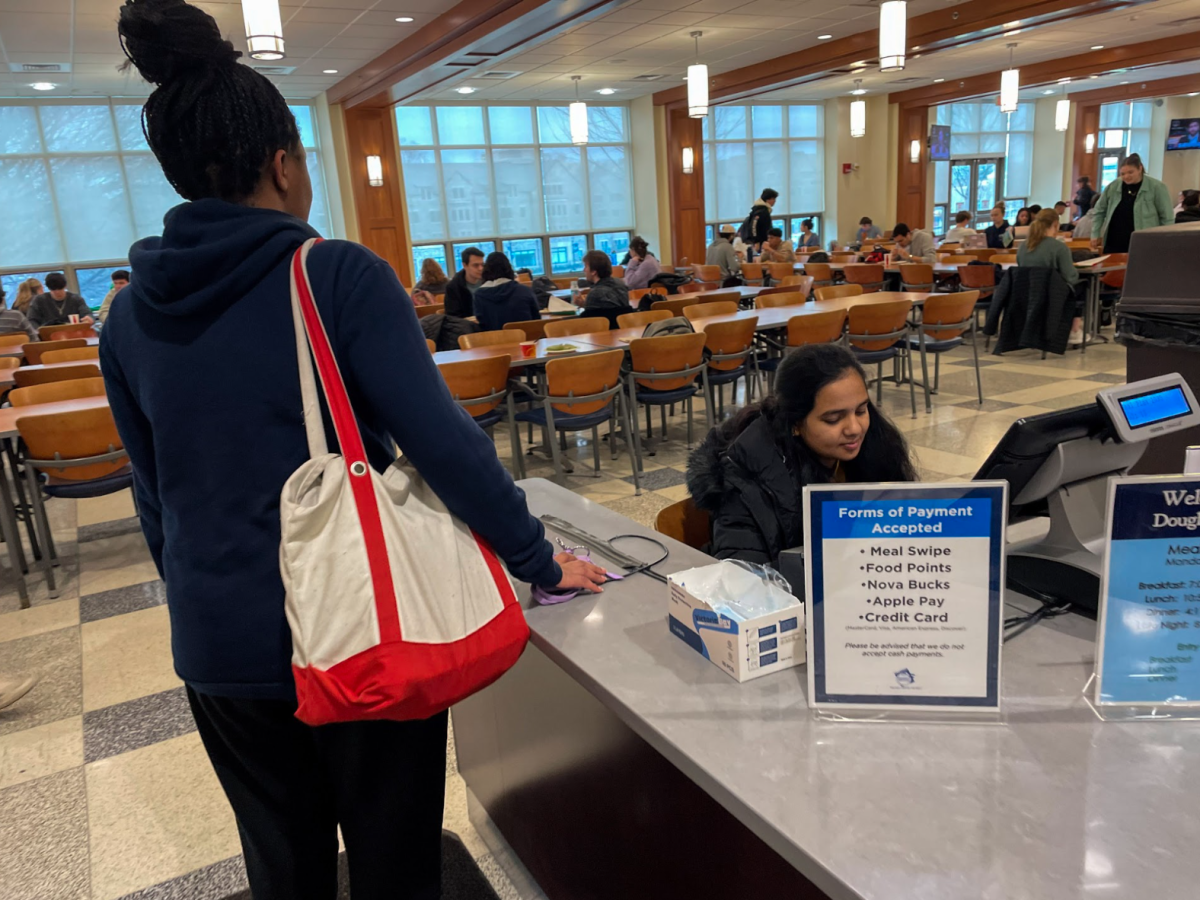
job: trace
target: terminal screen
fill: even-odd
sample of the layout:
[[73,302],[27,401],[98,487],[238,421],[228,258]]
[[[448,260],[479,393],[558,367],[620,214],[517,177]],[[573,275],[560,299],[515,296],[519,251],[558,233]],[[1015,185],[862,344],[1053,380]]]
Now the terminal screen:
[[1119,403],[1130,428],[1138,428],[1187,415],[1192,412],[1181,387],[1174,386],[1169,388],[1120,399]]

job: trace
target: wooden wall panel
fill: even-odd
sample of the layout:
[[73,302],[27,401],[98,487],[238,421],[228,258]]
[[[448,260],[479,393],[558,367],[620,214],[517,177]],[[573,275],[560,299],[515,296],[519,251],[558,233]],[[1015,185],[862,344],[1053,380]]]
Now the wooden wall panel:
[[[925,228],[927,179],[929,164],[927,144],[929,107],[922,105],[908,107],[901,107],[899,113],[899,140],[898,151],[896,221],[905,223],[911,228]],[[911,140],[919,140],[921,145],[921,162],[913,163],[910,157]]]
[[[703,263],[705,256],[705,212],[702,131],[702,120],[688,117],[686,108],[667,110],[667,145],[670,197],[672,216],[671,240],[672,258],[679,265],[685,257],[692,264]],[[685,146],[693,149],[694,165],[692,174],[684,174],[682,170],[682,151]]]
[[[346,130],[350,172],[360,236],[364,244],[391,265],[405,285],[411,287],[414,282],[409,244],[401,196],[398,145],[392,108],[361,106],[345,110]],[[369,186],[366,159],[370,154],[381,157],[384,184],[380,187]]]
[[1086,175],[1090,178],[1093,189],[1099,190],[1098,156],[1095,149],[1089,154],[1086,150],[1086,135],[1090,133],[1096,136],[1096,148],[1099,144],[1100,102],[1079,104],[1076,109],[1076,120],[1073,149],[1071,194],[1072,198],[1077,187],[1076,183],[1079,177]]

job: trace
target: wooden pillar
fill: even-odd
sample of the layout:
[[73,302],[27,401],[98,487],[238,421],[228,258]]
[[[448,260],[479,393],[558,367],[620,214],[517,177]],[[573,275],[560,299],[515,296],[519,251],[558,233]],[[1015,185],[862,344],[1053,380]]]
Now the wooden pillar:
[[[1089,177],[1092,189],[1099,191],[1098,151],[1100,140],[1100,102],[1081,103],[1077,106],[1072,165],[1072,197],[1077,187],[1078,178],[1085,175]],[[1092,152],[1088,154],[1086,146],[1086,137],[1090,132],[1093,136],[1094,143]]]
[[[347,147],[360,241],[392,266],[403,284],[411,288],[414,282],[410,247],[404,218],[405,210],[401,194],[398,146],[393,111],[390,106],[364,106],[351,107],[345,111]],[[383,186],[371,186],[368,179],[367,156],[378,155],[382,161]]]
[[[902,105],[899,110],[899,143],[898,152],[896,221],[905,223],[912,229],[925,228],[928,168],[930,164],[927,143],[929,106],[921,104],[908,106]],[[921,149],[920,161],[916,164],[911,161],[911,144],[912,140],[919,140]]]
[[[705,201],[702,134],[702,120],[688,117],[686,106],[667,109],[666,129],[671,215],[671,240],[672,258],[678,266],[685,257],[690,264],[703,264],[705,257]],[[693,171],[690,175],[683,172],[683,151],[684,147],[692,149]]]

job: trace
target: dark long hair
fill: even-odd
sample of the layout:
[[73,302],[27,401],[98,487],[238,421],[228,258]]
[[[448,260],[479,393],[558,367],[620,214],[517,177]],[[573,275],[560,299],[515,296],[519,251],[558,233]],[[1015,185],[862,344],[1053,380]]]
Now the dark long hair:
[[253,194],[268,164],[279,149],[300,155],[300,137],[296,122],[281,94],[264,75],[237,61],[241,54],[222,35],[213,17],[181,0],[126,0],[120,11],[118,29],[126,55],[145,80],[157,85],[143,107],[143,131],[170,184],[187,200],[214,198],[241,203]]
[[[733,435],[739,434],[760,416],[767,419],[794,472],[802,485],[829,482],[831,473],[816,457],[803,439],[794,435],[794,428],[812,412],[819,390],[853,371],[866,381],[865,372],[852,353],[843,346],[835,344],[816,344],[802,347],[789,354],[778,367],[773,393],[761,403],[745,407],[733,421],[731,428]],[[910,482],[919,480],[906,440],[896,427],[874,404],[868,394],[869,425],[858,454],[853,460],[842,464],[848,482]]]
[[487,255],[482,273],[481,282],[486,283],[503,278],[515,281],[516,277],[510,261],[504,253],[497,251]]

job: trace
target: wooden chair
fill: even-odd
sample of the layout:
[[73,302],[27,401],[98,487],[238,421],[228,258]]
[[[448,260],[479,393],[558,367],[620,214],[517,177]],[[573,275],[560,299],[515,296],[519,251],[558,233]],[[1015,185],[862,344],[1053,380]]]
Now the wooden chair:
[[83,338],[77,338],[64,341],[27,342],[23,346],[25,361],[31,365],[38,365],[42,363],[42,354],[47,351],[68,349],[87,346],[87,340]]
[[519,332],[524,334],[523,340],[533,341],[542,339],[545,335],[546,320],[539,319],[527,321],[505,323],[504,330],[510,330]]
[[705,289],[703,284],[693,281],[691,282],[687,282],[679,286],[678,293],[683,294],[699,293]]
[[19,407],[106,395],[103,377],[90,377],[35,385],[12,390],[8,395],[8,399],[13,407]]
[[85,360],[99,360],[99,347],[86,346],[73,348],[45,351],[42,355],[42,364],[46,365],[65,362],[71,362]]
[[0,371],[15,369],[21,366],[22,360],[18,357],[10,356],[8,357],[0,357]]
[[703,549],[711,541],[711,523],[709,514],[697,507],[690,496],[659,511],[655,525],[655,531],[695,549]]
[[[974,290],[978,292],[979,298],[976,303],[976,327],[973,331],[973,336],[976,340],[980,329],[978,321],[980,314],[986,314],[990,306],[991,297],[996,286],[994,265],[968,265],[959,265],[958,271],[960,287],[965,290]],[[990,346],[990,337],[986,337],[985,342],[985,349]]]
[[426,344],[431,354],[436,353],[436,344],[430,339],[426,338]]
[[528,285],[532,284],[532,277],[527,273],[520,272],[516,273],[517,278],[516,279],[518,283]]
[[24,469],[32,502],[34,523],[40,542],[48,551],[37,564],[45,569],[50,597],[58,597],[54,568],[58,560],[42,496],[76,499],[103,496],[132,487],[132,474],[127,456],[108,405],[93,408],[61,413],[34,414],[17,418],[16,425],[25,447]]
[[13,370],[14,383],[20,388],[57,381],[97,377],[101,374],[98,365],[85,365],[81,364],[47,369],[31,369],[27,367],[20,367]]
[[694,280],[704,285],[706,289],[713,289],[721,287],[724,279],[721,273],[719,266],[713,265],[707,265],[693,264],[692,268]]
[[[550,360],[546,366],[546,394],[540,395],[523,386],[517,399],[531,402],[530,408],[516,414],[515,420],[542,427],[554,462],[556,476],[563,477],[564,469],[557,432],[591,431],[594,462],[594,477],[600,478],[600,452],[599,425],[607,422],[609,426],[609,444],[614,460],[617,452],[617,436],[614,423],[619,422],[628,448],[636,446],[631,438],[631,421],[621,381],[621,366],[626,354],[621,349]],[[518,463],[520,477],[524,477],[519,431],[514,436],[514,450]],[[640,494],[638,466],[633,465],[635,492]]]
[[460,349],[465,350],[494,346],[508,346],[519,347],[522,341],[526,340],[522,331],[514,329],[504,329],[500,330],[487,331],[463,334],[458,337],[458,344]]
[[[970,333],[976,374],[978,402],[982,405],[983,397],[977,343],[974,332],[976,327],[975,308],[980,295],[976,289],[962,292],[942,294],[929,297],[923,306],[920,323],[914,326],[908,338],[910,352],[914,349],[919,350],[921,356],[926,412],[931,412],[930,394],[938,392],[940,379],[940,355],[963,344],[965,335]],[[935,369],[934,382],[931,390],[928,379],[927,365],[927,353],[935,354]]]
[[995,255],[991,258],[990,262],[997,265],[1010,264],[1015,264],[1018,262],[1016,253],[1000,253]]
[[877,263],[856,263],[846,265],[843,270],[843,276],[846,283],[860,285],[865,293],[870,293],[880,291],[885,287],[885,276],[884,265]]
[[668,295],[667,289],[661,285],[653,285],[647,288],[636,289],[629,291],[629,297],[631,304],[641,300],[645,296],[652,294],[664,297]]
[[24,345],[30,343],[30,339],[28,335],[22,331],[18,333],[0,335],[0,348],[10,348]]
[[93,337],[97,336],[95,331],[88,324],[72,323],[63,323],[65,324],[40,326],[38,329],[39,340],[44,341],[52,340],[55,334],[84,331],[88,334],[70,334],[69,337]]
[[625,267],[621,265],[613,265],[612,268],[612,277],[617,278],[623,278],[625,274]]
[[804,274],[814,279],[813,284],[814,289],[820,287],[834,284],[834,274],[831,265],[827,263],[806,263],[804,269]]
[[893,230],[889,229],[883,231],[882,236],[883,240],[887,241],[893,239]]
[[1090,250],[1091,243],[1090,239],[1071,239],[1066,242],[1067,245],[1070,250]]
[[935,282],[933,265],[925,263],[901,263],[899,267],[902,291],[932,292],[935,287]]
[[815,279],[810,275],[792,274],[780,280],[776,285],[783,287],[799,287],[804,294],[811,295],[812,286]]
[[431,304],[427,305],[419,305],[414,307],[418,318],[422,318],[433,315],[444,313],[444,304]]
[[807,301],[807,294],[799,291],[789,291],[765,295],[760,295],[755,299],[757,309],[775,308],[787,306],[802,305]]
[[796,277],[795,268],[793,263],[785,262],[767,263],[765,267],[771,283],[776,284],[785,283],[788,278]]
[[515,407],[508,386],[511,356],[503,355],[489,358],[441,364],[438,368],[455,402],[466,410],[479,426],[490,433],[496,424],[507,420],[513,455],[513,472],[524,478],[523,462],[519,453],[519,436],[515,419]]
[[[1124,285],[1126,270],[1118,270],[1100,275],[1101,284],[1115,292],[1120,292]],[[1110,253],[1102,265],[1128,264],[1128,253]]]
[[831,343],[842,340],[848,314],[846,310],[831,310],[794,316],[788,320],[787,347],[798,347],[810,344]]
[[977,260],[988,261],[995,255],[1001,252],[995,248],[977,248],[970,251],[971,255],[974,255]]
[[696,305],[696,300],[685,297],[676,297],[654,302],[651,307],[651,311],[664,310],[669,311],[673,317],[678,316],[682,316],[684,308],[688,306]]
[[[666,335],[658,337],[636,339],[629,344],[632,371],[626,375],[628,396],[632,405],[634,420],[638,406],[644,406],[646,411],[647,442],[653,439],[650,406],[659,406],[661,413],[662,438],[667,436],[667,407],[679,403],[686,404],[687,426],[687,447],[691,448],[693,441],[693,400],[697,390],[696,382],[699,377],[704,397],[709,395],[708,372],[704,354],[707,337],[702,331],[692,334]],[[637,468],[642,468],[643,446],[635,421],[634,444]],[[711,404],[705,406],[708,428],[713,424]],[[647,455],[655,455],[651,449]]]
[[912,309],[912,303],[909,299],[883,303],[858,305],[850,308],[847,338],[852,349],[859,361],[864,365],[876,364],[877,405],[882,402],[882,363],[888,359],[898,361],[900,368],[896,378],[897,382],[907,370],[909,383],[912,414],[916,418],[915,386],[912,373],[910,348],[905,339],[908,335],[908,317]]
[[740,269],[744,282],[749,285],[764,285],[765,267],[762,263],[748,263],[742,263]]
[[623,314],[617,317],[617,324],[619,328],[643,327],[654,322],[661,321],[672,317],[672,313],[665,309],[653,310]]
[[717,300],[691,305],[684,308],[683,313],[688,320],[693,322],[698,319],[721,315],[732,314],[738,312],[738,302],[728,300]]
[[745,379],[747,404],[753,402],[756,386],[762,391],[754,344],[758,317],[749,317],[741,320],[710,323],[704,329],[708,359],[709,405],[715,404],[718,417],[722,417],[724,412],[723,385],[733,384],[731,402],[737,398],[736,384],[739,379]]
[[967,254],[951,254],[943,257],[939,257],[939,262],[949,265],[953,265],[968,264],[974,260],[974,256]]
[[606,332],[610,330],[610,323],[606,318],[598,317],[578,317],[548,322],[545,329],[545,337],[550,338],[568,337],[576,335]]
[[841,284],[837,285],[830,285],[818,288],[814,292],[815,298],[817,302],[839,299],[846,297],[857,296],[863,293],[862,286],[858,284]]
[[835,252],[830,254],[830,262],[835,263],[844,264],[857,262],[858,258],[858,254],[854,252],[839,253]]

